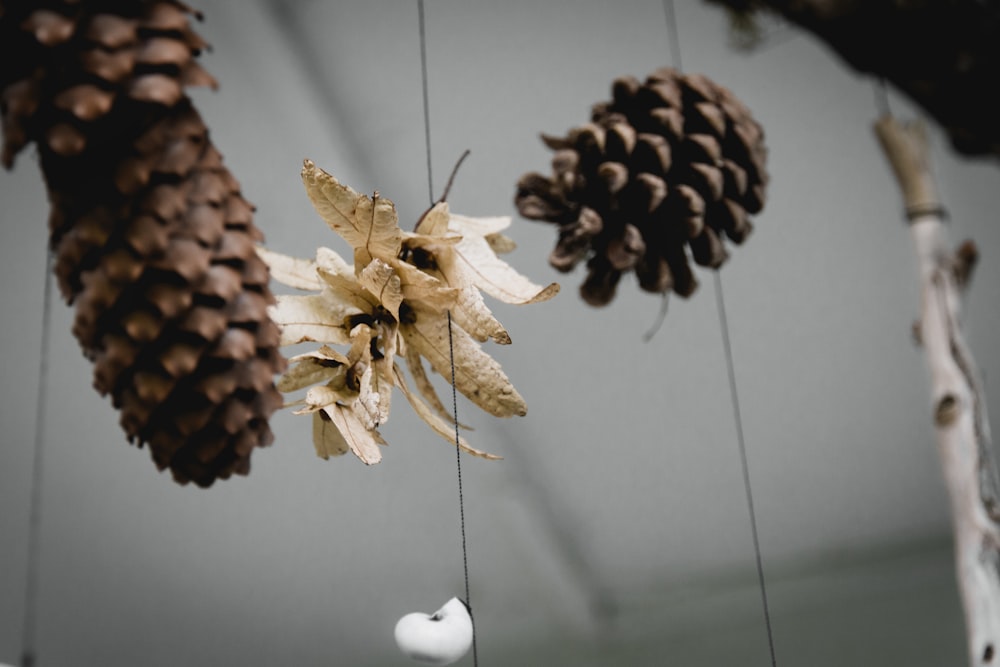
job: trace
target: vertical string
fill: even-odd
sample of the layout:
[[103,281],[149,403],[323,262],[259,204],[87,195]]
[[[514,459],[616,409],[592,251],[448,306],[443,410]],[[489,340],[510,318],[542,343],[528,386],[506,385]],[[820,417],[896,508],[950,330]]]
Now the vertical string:
[[738,393],[721,277],[719,272],[715,270],[714,277],[716,299],[727,369],[734,422],[736,427],[738,447],[742,470],[743,480],[756,563],[756,567],[771,662],[772,667],[776,667],[776,661],[772,627],[766,587],[762,556],[758,532],[749,466],[741,415]]
[[21,667],[33,667],[36,655],[35,644],[40,545],[41,510],[45,433],[45,407],[47,403],[48,381],[48,360],[51,334],[52,256],[50,251],[46,256],[39,366],[31,476],[24,605],[23,610]]
[[[720,273],[717,269],[714,273],[715,295],[727,371],[731,402],[746,501],[750,524],[757,574],[770,658],[772,667],[777,665],[763,563],[760,545],[748,458],[742,421],[728,321],[726,313],[723,287]],[[682,70],[679,36],[673,0],[663,0],[664,9],[673,65],[677,70]]]
[[678,31],[673,0],[663,0],[664,13],[667,24],[667,29],[669,37],[669,45],[671,56],[672,65],[678,70],[682,70],[681,52],[680,48]]
[[452,330],[452,319],[450,310],[447,311],[448,321],[449,351],[451,370],[452,396],[454,423],[455,444],[460,516],[461,537],[465,590],[465,603],[468,609],[473,628],[472,646],[473,656],[473,664],[478,667],[478,658],[475,623],[471,605],[465,520],[462,475],[461,456],[458,414],[457,409],[457,393],[455,379],[455,367]]
[[[454,355],[452,315],[449,308],[447,315],[452,394],[452,412],[454,420],[454,427],[458,496],[465,596],[464,601],[469,613],[473,629],[472,641],[473,665],[478,667],[477,635],[471,601],[464,505],[464,499],[461,458],[459,422],[458,416],[455,359]],[[418,0],[418,12],[423,102],[429,197],[432,207],[435,202],[433,184],[427,60],[426,51],[426,37],[424,0]],[[458,164],[465,158],[464,153]],[[450,179],[446,192],[451,186]]]
[[429,198],[432,206],[435,201],[433,186],[431,148],[431,137],[429,103],[428,78],[424,4],[424,0],[418,0],[419,43],[422,81],[422,94],[424,118],[426,163],[429,193]]

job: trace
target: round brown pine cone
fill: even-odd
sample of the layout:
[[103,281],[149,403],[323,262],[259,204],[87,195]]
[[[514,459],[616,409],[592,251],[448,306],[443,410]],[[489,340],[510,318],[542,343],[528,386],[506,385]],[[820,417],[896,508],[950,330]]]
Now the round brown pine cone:
[[65,0],[40,3],[0,0],[0,100],[3,123],[3,164],[9,168],[20,149],[35,143],[50,199],[50,243],[61,293],[75,308],[74,333],[94,367],[94,388],[111,397],[129,441],[148,444],[157,467],[170,470],[177,482],[209,487],[216,479],[249,472],[251,451],[272,441],[268,420],[283,401],[272,380],[285,363],[278,351],[279,331],[265,310],[274,299],[268,287],[269,273],[254,246],[263,237],[253,222],[253,210],[209,138],[207,128],[184,91],[187,85],[216,85],[194,59],[206,45],[189,26],[190,8],[169,0]]
[[548,260],[559,271],[569,271],[585,259],[588,273],[580,289],[582,298],[594,307],[610,303],[623,272],[634,271],[643,290],[660,293],[671,291],[686,298],[698,287],[689,260],[717,270],[729,256],[722,237],[741,244],[752,229],[749,216],[763,209],[767,180],[764,132],[743,104],[730,91],[700,75],[687,75],[662,67],[641,83],[631,76],[614,80],[612,100],[594,105],[590,122],[560,137],[542,135],[543,142],[554,151],[551,176],[528,172],[518,181],[515,202],[522,217],[558,224],[559,239]]

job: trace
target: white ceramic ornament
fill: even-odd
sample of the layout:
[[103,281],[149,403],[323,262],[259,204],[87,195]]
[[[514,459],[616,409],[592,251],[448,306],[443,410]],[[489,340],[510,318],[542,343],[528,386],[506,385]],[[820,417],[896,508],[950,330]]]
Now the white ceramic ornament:
[[459,598],[453,597],[434,614],[416,612],[405,615],[395,625],[395,639],[401,651],[406,655],[416,661],[433,665],[448,665],[454,663],[465,655],[471,646],[473,638],[473,625],[471,616],[467,607]]

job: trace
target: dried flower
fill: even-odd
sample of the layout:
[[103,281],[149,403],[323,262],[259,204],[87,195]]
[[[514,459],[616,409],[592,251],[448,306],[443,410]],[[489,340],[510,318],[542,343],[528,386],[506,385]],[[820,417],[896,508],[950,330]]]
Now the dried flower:
[[[479,290],[508,303],[532,303],[549,299],[558,291],[558,284],[540,287],[519,274],[496,255],[514,246],[501,232],[510,222],[510,218],[470,218],[451,214],[446,201],[439,202],[424,215],[414,232],[401,231],[394,204],[384,197],[361,195],[306,159],[301,173],[307,192],[321,218],[354,248],[353,266],[329,248],[318,248],[315,260],[296,259],[263,248],[259,251],[276,281],[311,294],[279,296],[271,314],[282,330],[281,344],[322,343],[319,349],[290,358],[291,367],[277,385],[283,393],[308,389],[295,414],[313,414],[316,452],[325,458],[351,451],[368,465],[381,461],[379,426],[388,420],[392,388],[399,387],[417,414],[441,437],[454,442],[450,416],[437,396],[423,366],[425,358],[433,370],[450,379],[453,363],[456,388],[478,406],[498,418],[526,414],[526,404],[495,360],[482,350],[480,343],[490,338],[505,345],[511,338],[486,305]],[[460,436],[457,444],[466,452],[486,458],[499,458],[473,448]],[[404,359],[417,390],[412,392],[395,357]],[[347,346],[345,353],[330,346]]]

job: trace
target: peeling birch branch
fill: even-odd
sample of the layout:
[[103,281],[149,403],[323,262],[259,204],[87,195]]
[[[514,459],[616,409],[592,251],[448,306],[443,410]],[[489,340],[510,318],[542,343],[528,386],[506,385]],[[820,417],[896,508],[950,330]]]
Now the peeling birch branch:
[[874,128],[901,188],[915,246],[921,287],[921,314],[918,330],[930,371],[938,449],[950,498],[955,546],[956,572],[965,615],[970,666],[977,667],[1000,664],[1000,541],[1000,487],[992,451],[984,393],[974,361],[961,330],[961,289],[966,283],[975,254],[973,245],[967,242],[956,253],[947,248],[943,209],[930,166],[925,128],[919,123],[902,124],[887,115],[878,121]]

